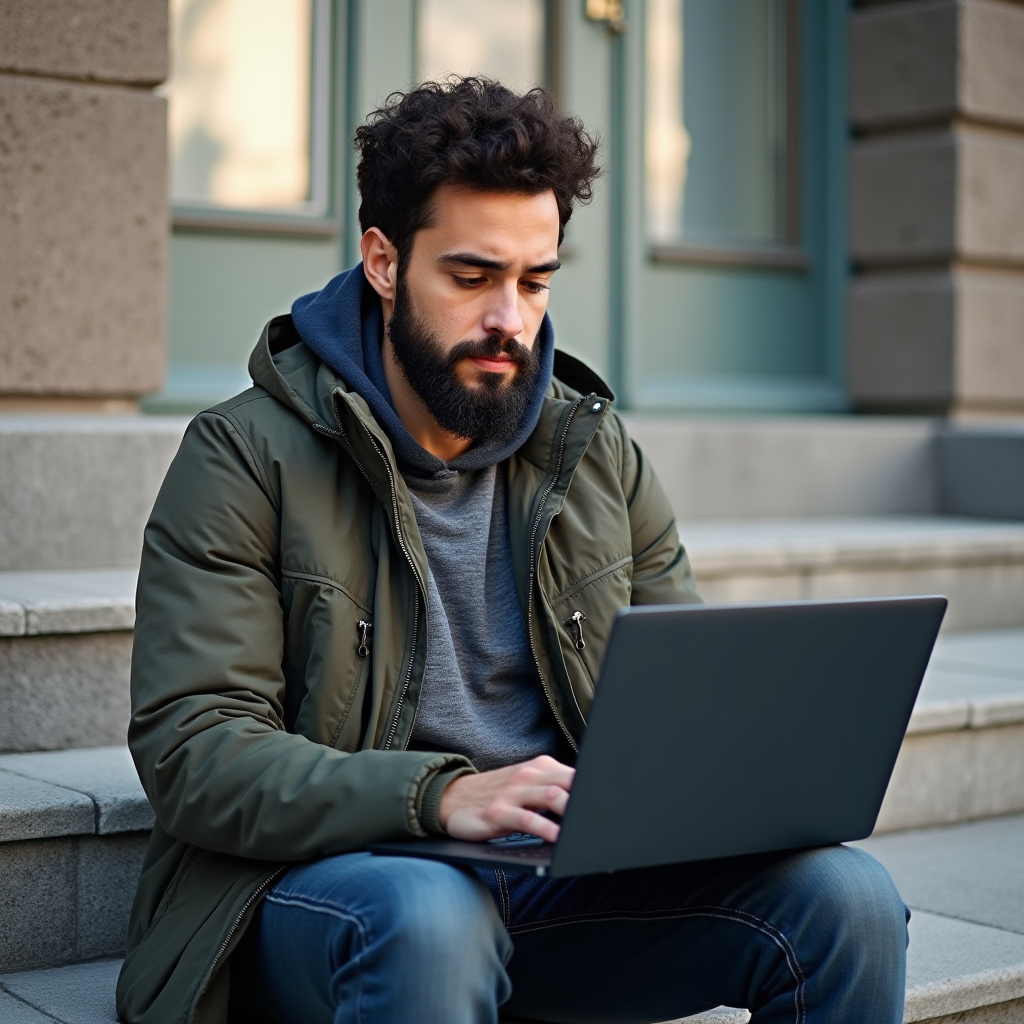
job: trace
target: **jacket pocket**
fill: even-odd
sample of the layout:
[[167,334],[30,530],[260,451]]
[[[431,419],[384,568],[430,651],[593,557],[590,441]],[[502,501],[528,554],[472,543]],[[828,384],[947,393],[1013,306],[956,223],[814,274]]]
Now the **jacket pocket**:
[[285,607],[285,655],[283,660],[286,680],[285,724],[288,729],[316,742],[349,750],[346,726],[354,708],[359,708],[370,684],[373,655],[373,618],[367,604],[335,581],[310,574],[286,571],[282,572],[282,591]]
[[583,713],[593,694],[616,612],[630,604],[632,565],[632,558],[627,556],[597,569],[573,583],[550,603],[559,627],[559,642],[565,664]]

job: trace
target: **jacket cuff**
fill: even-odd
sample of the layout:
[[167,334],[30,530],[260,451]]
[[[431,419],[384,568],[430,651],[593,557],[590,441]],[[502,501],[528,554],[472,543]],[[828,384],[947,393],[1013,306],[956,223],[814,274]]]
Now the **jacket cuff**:
[[462,775],[476,773],[474,769],[462,763],[441,768],[426,777],[419,787],[416,802],[416,814],[421,828],[429,834],[446,835],[439,821],[440,804],[445,790],[449,784]]

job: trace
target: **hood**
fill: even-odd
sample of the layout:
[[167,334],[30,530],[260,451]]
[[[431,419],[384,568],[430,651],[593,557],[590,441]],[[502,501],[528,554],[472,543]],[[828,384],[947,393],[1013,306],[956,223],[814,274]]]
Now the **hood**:
[[438,476],[461,470],[476,470],[503,461],[522,446],[536,427],[551,378],[555,352],[553,330],[549,318],[545,315],[537,341],[540,372],[525,415],[514,437],[502,445],[484,440],[448,463],[428,452],[413,439],[397,414],[385,377],[381,346],[383,338],[383,316],[379,297],[367,281],[361,263],[332,279],[322,290],[300,297],[292,305],[292,324],[305,345],[341,377],[349,388],[361,397],[386,433],[403,468],[424,476]]

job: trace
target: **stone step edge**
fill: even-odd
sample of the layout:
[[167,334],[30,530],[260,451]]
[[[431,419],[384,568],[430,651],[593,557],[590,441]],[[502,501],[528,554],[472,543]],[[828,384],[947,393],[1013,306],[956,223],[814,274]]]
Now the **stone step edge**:
[[135,622],[135,593],[138,569],[105,569],[31,572],[0,572],[0,637],[31,636],[132,630]]
[[1020,694],[1005,694],[989,697],[942,701],[936,700],[919,702],[913,710],[906,734],[908,736],[944,732],[953,732],[965,729],[984,729],[1024,723],[1024,687]]
[[110,835],[127,832],[146,831],[152,828],[155,818],[126,746],[85,749],[0,755],[0,843],[78,835]]

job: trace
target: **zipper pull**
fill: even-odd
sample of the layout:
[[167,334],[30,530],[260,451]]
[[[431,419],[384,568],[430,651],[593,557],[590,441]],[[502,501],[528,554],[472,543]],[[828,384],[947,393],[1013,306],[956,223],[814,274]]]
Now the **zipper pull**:
[[372,635],[373,627],[371,622],[364,620],[359,620],[357,626],[360,632],[360,641],[357,649],[357,653],[360,658],[366,658],[369,653],[369,640]]
[[574,639],[574,645],[576,650],[582,652],[586,646],[586,642],[584,638],[582,622],[586,621],[586,616],[582,611],[577,609],[573,613],[569,618],[564,621],[566,625],[572,624],[570,628],[574,628],[576,635]]

